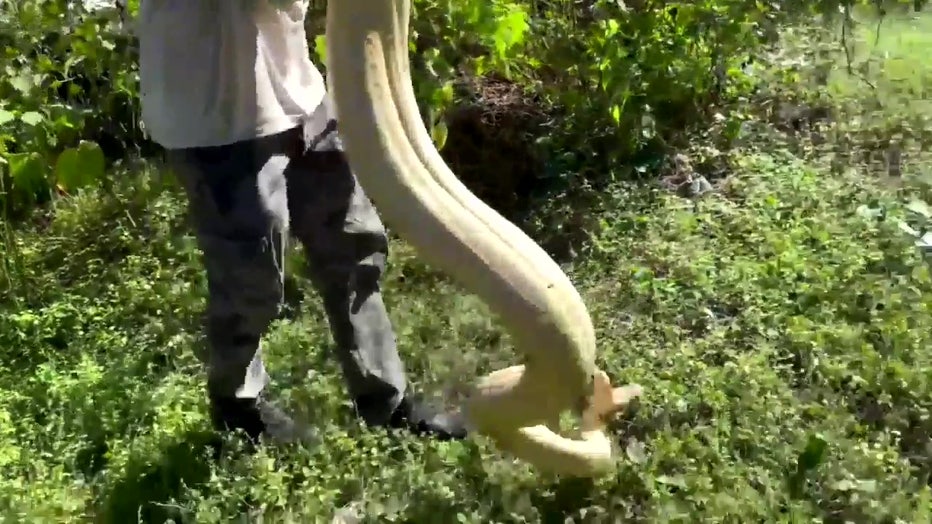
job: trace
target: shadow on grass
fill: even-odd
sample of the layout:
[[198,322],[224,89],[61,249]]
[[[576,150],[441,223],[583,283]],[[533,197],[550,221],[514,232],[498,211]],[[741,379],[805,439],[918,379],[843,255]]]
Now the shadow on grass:
[[137,456],[127,467],[123,476],[113,484],[107,492],[102,495],[96,523],[157,522],[185,521],[184,509],[174,503],[183,493],[184,489],[198,486],[209,479],[211,462],[216,455],[219,442],[217,434],[209,431],[194,431],[186,434],[180,439],[163,448],[156,458]]

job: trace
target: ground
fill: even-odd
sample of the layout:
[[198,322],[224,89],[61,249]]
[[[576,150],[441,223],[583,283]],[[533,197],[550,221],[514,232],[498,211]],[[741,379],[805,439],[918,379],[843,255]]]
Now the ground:
[[[829,170],[830,163],[791,155],[780,143],[758,141],[732,153],[735,168],[709,195],[691,201],[658,189],[621,184],[607,191],[590,244],[567,270],[588,304],[599,334],[599,364],[618,382],[640,382],[646,395],[615,424],[620,463],[615,474],[593,482],[546,478],[498,453],[485,442],[447,443],[400,442],[363,430],[349,414],[321,308],[306,282],[298,277],[292,307],[272,328],[265,346],[277,396],[323,431],[324,442],[316,449],[263,449],[256,455],[229,453],[216,463],[209,458],[198,323],[205,296],[205,281],[177,188],[152,165],[131,177],[115,175],[116,189],[85,194],[57,205],[55,220],[15,231],[13,287],[19,291],[0,321],[0,506],[5,522],[200,522],[326,522],[342,509],[373,522],[835,522],[929,522],[932,518],[932,443],[932,277],[919,252],[896,223],[904,215],[902,186],[921,182],[923,163],[914,161],[897,185],[867,169]],[[480,302],[422,263],[401,240],[394,242],[384,291],[415,386],[451,396],[478,373],[515,362],[507,338]],[[886,103],[876,115],[926,114],[930,19],[904,19],[885,27],[881,42],[888,77],[898,71],[916,91],[888,82],[878,86]],[[866,100],[865,87],[836,70],[829,84],[839,101]],[[293,254],[288,265],[297,273],[301,253]]]

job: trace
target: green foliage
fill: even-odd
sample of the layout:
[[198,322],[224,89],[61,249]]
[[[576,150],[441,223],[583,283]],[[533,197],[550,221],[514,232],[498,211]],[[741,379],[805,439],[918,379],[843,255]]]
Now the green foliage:
[[454,83],[460,74],[480,77],[492,71],[508,72],[513,60],[519,56],[529,29],[528,10],[521,4],[506,0],[483,1],[471,0],[465,2],[422,0],[413,4],[412,50],[419,78],[415,77],[416,95],[421,105],[426,125],[430,126],[437,148],[445,146],[447,133],[444,117],[454,104]]
[[[444,116],[456,102],[454,85],[461,75],[482,76],[491,71],[507,72],[525,44],[529,26],[528,8],[519,3],[508,0],[481,1],[415,0],[412,6],[412,22],[410,34],[415,93],[420,104],[425,123],[431,131],[439,149],[445,145],[446,127]],[[326,37],[318,34],[314,39],[318,63],[323,67],[326,63]]]
[[[683,131],[707,121],[710,112],[720,110],[725,98],[741,95],[748,86],[739,67],[756,48],[761,37],[760,25],[768,13],[766,7],[746,2],[695,2],[633,8],[622,2],[596,1],[587,16],[567,20],[549,12],[543,16],[541,46],[531,54],[536,59],[534,75],[546,78],[541,83],[551,99],[574,118],[553,131],[552,140],[561,140],[552,149],[599,157],[606,166],[616,165],[653,146],[682,147]],[[568,167],[578,163],[578,157]]]
[[89,13],[74,2],[25,0],[11,4],[0,16],[0,54],[3,73],[0,77],[0,173],[4,182],[0,198],[8,214],[20,212],[25,206],[49,199],[56,186],[69,191],[103,178],[102,152],[96,142],[106,144],[115,160],[134,142],[142,138],[136,123],[137,75],[131,40],[122,34],[111,15]]
[[853,164],[866,166],[869,170],[896,176],[926,176],[932,142],[932,107],[929,103],[932,92],[932,70],[923,58],[932,42],[932,23],[928,16],[895,13],[879,19],[869,16],[861,16],[861,23],[848,30],[844,43],[827,38],[823,30],[789,33],[785,40],[786,58],[771,60],[784,74],[775,81],[767,79],[780,90],[772,90],[768,95],[782,100],[796,110],[787,112],[796,116],[820,112],[809,124],[812,141],[799,132],[799,152],[831,160],[836,169],[844,169]]
[[[760,88],[758,79],[747,74],[747,65],[760,58],[778,39],[781,29],[797,22],[811,22],[818,16],[829,16],[856,4],[873,5],[877,2],[750,2],[742,0],[711,0],[699,2],[668,2],[599,0],[579,3],[555,1],[541,2],[526,56],[531,58],[524,73],[563,117],[545,131],[542,142],[549,153],[559,155],[553,168],[561,180],[581,176],[586,184],[603,183],[613,175],[632,176],[656,168],[664,153],[689,150],[691,141],[702,135],[722,148],[734,143],[748,115],[743,111],[750,96]],[[886,7],[905,3],[896,1],[883,3]]]
[[[756,84],[740,67],[773,41],[781,26],[792,21],[878,3],[848,0],[770,3],[741,0],[708,0],[701,2],[616,1],[414,0],[411,37],[414,83],[425,121],[440,148],[447,145],[447,117],[464,103],[496,104],[494,98],[459,88],[473,79],[490,75],[510,79],[545,116],[548,124],[534,129],[535,150],[528,152],[545,158],[547,167],[531,185],[548,194],[573,186],[597,184],[657,167],[663,154],[689,148],[688,133],[699,128],[722,148],[735,140],[746,115],[733,106],[745,100]],[[0,15],[0,33],[4,74],[0,83],[0,161],[3,172],[3,203],[8,213],[27,209],[33,202],[49,200],[58,184],[57,174],[74,171],[74,160],[89,157],[70,153],[64,157],[69,169],[55,167],[60,154],[84,140],[97,142],[110,163],[132,154],[155,152],[138,123],[138,86],[135,41],[120,24],[115,9],[89,13],[80,2],[23,0]],[[311,44],[323,66],[326,47],[317,19],[310,18]],[[907,5],[903,0],[888,0],[882,6]],[[95,163],[85,170],[100,176]],[[130,2],[130,16],[138,4]]]

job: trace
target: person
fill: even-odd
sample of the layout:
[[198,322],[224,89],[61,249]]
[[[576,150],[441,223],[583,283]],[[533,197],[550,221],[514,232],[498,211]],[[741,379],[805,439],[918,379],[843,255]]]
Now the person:
[[283,300],[283,253],[289,237],[294,236],[305,247],[309,277],[322,299],[344,378],[358,415],[371,427],[399,428],[443,439],[463,439],[467,434],[461,416],[434,408],[410,392],[391,323],[379,289],[387,255],[387,234],[375,209],[350,169],[337,131],[336,116],[322,76],[311,60],[305,27],[309,1],[229,0],[142,0],[135,29],[139,40],[142,118],[147,134],[166,149],[167,163],[184,188],[208,280],[208,302],[206,314],[207,390],[213,424],[219,429],[243,429],[253,440],[302,441],[312,435],[268,398],[269,377],[262,361],[260,339],[277,315]]

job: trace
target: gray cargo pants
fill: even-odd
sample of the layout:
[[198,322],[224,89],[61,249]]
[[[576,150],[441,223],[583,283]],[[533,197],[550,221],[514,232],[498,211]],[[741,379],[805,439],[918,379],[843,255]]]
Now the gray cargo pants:
[[261,356],[260,339],[275,317],[283,299],[283,255],[288,231],[306,248],[309,276],[322,298],[345,380],[360,416],[369,424],[385,424],[405,394],[406,378],[389,318],[380,293],[379,282],[387,260],[387,237],[381,220],[346,162],[328,98],[301,127],[281,134],[222,146],[168,151],[169,163],[184,187],[207,274],[209,294],[206,316],[208,391],[211,397],[256,398],[269,381]]

